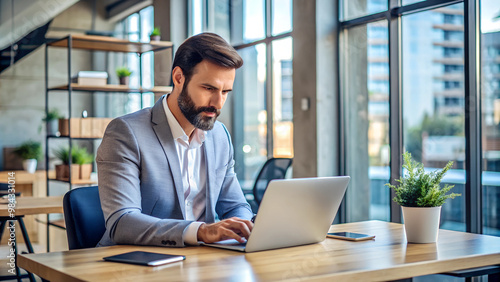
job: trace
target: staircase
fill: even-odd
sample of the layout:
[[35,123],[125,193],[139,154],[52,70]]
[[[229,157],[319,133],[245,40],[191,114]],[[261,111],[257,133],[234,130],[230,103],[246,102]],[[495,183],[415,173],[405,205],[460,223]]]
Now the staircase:
[[0,74],[9,67],[14,64],[25,56],[45,43],[45,36],[51,21],[42,26],[34,30],[13,44],[13,46],[8,46],[4,49],[0,51]]

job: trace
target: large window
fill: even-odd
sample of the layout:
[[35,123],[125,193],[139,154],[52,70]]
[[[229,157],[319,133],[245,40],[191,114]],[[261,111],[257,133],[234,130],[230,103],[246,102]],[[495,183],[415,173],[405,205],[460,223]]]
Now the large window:
[[482,123],[482,149],[483,153],[482,160],[483,169],[482,186],[483,224],[483,233],[500,236],[500,6],[496,0],[481,0],[481,73]]
[[347,171],[351,178],[350,189],[347,190],[347,221],[357,221],[371,219],[390,220],[389,199],[389,190],[384,185],[388,182],[389,148],[389,85],[388,44],[387,21],[383,20],[351,28],[345,31],[341,36],[342,68],[343,78],[341,83],[345,98],[346,120],[346,134],[351,138],[351,142],[346,143]]
[[293,96],[292,79],[292,0],[242,0],[238,1],[218,0],[190,0],[190,36],[205,31],[215,32],[230,42],[244,59],[244,66],[238,70],[233,91],[225,107],[231,107],[232,115],[230,121],[236,161],[235,170],[244,189],[250,189],[260,169],[266,160],[271,157],[293,157],[293,120],[292,101]]
[[[463,3],[453,5],[434,9],[402,17],[402,46],[403,62],[402,66],[403,106],[403,137],[404,149],[412,154],[413,158],[423,163],[427,169],[432,170],[444,167],[450,159],[455,163],[442,182],[455,185],[454,192],[465,195],[465,177],[464,96],[464,76],[463,67],[464,53],[463,44],[464,40],[463,27]],[[452,201],[448,201],[442,208],[441,228],[465,231],[465,197],[460,197]],[[449,34],[454,34],[453,38]]]
[[[119,53],[110,54],[111,60],[110,76],[114,79],[115,74],[113,69],[118,67],[125,66],[132,70],[130,78],[130,87],[139,88],[137,87],[152,88],[154,85],[154,55],[150,52],[142,54],[140,59],[138,54],[132,53],[123,54]],[[115,36],[121,38],[136,42],[149,42],[149,35],[152,31],[154,27],[154,10],[153,6],[149,6],[129,16],[116,24],[115,31]],[[142,94],[136,93],[130,93],[123,97],[127,101],[119,101],[124,105],[123,114],[139,110],[142,107],[152,106],[155,102],[153,93],[146,93]],[[142,79],[140,75],[140,63],[142,63]]]
[[[443,182],[455,185],[454,192],[461,193],[462,197],[446,203],[443,207],[441,215],[441,228],[500,235],[498,216],[500,209],[500,75],[500,7],[496,0],[478,0],[480,5],[466,5],[457,1],[434,1],[342,0],[340,4],[340,64],[339,73],[344,111],[343,138],[346,159],[341,170],[353,177],[346,199],[346,221],[352,221],[368,219],[401,220],[399,207],[392,202],[390,192],[383,184],[401,175],[401,152],[408,151],[429,170],[441,169],[449,160],[455,163]],[[481,6],[481,35],[475,36],[478,29],[474,8]],[[477,214],[482,215],[482,223],[473,219]],[[481,81],[474,81],[475,74],[480,74]],[[477,44],[476,37],[481,43]]]

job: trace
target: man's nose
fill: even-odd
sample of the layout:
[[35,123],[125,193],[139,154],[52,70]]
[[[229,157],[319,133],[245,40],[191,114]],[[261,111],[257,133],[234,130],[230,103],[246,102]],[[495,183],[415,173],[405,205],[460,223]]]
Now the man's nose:
[[223,92],[221,91],[217,91],[217,92],[213,94],[211,102],[211,106],[215,107],[217,109],[222,109],[223,106],[225,102],[225,98]]

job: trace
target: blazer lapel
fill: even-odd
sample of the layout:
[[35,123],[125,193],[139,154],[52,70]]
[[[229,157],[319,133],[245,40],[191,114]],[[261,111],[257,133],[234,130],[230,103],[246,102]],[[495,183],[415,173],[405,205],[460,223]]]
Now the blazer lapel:
[[206,194],[207,198],[206,205],[205,220],[208,222],[215,220],[215,215],[212,213],[214,212],[217,198],[217,195],[213,195],[218,192],[214,185],[216,175],[215,170],[215,153],[214,149],[213,136],[211,131],[207,131],[206,138],[204,144],[205,150],[207,173],[207,187]]
[[185,213],[184,198],[184,194],[182,182],[182,175],[180,169],[180,165],[172,134],[165,113],[163,106],[163,101],[164,95],[156,102],[152,109],[152,117],[153,129],[158,139],[162,146],[164,152],[169,164],[170,170],[174,180],[174,184],[177,195],[178,201],[181,208],[184,220],[186,218]]

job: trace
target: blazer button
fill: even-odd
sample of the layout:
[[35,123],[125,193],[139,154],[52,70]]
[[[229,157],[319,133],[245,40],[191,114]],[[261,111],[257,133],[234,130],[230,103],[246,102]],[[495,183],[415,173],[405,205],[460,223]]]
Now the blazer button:
[[163,240],[160,242],[164,245],[168,244],[167,243],[167,241]]

